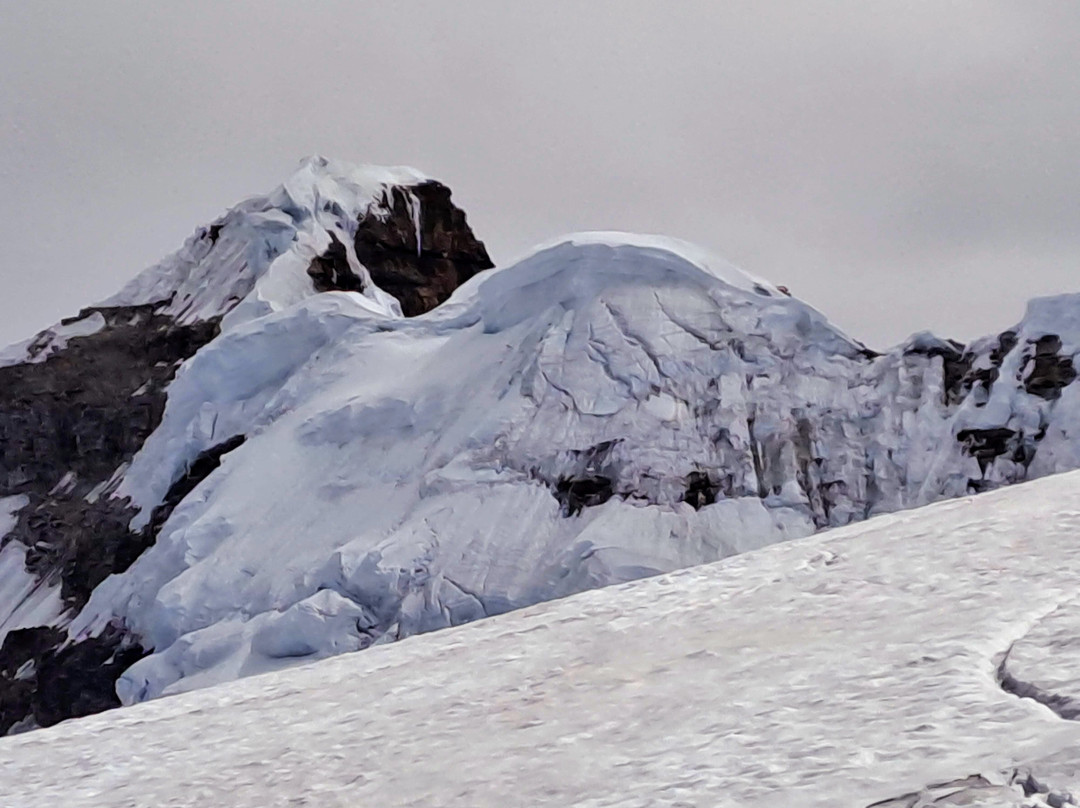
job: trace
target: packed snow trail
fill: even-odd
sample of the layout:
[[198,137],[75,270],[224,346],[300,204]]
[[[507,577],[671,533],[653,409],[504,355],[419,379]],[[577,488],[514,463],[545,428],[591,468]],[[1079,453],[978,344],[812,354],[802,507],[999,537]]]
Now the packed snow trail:
[[[689,570],[595,591],[386,646],[127,708],[0,741],[5,805],[18,806],[296,806],[677,806],[864,806],[937,787],[937,795],[965,790],[982,806],[1018,806],[1080,790],[1080,723],[1062,720],[1040,704],[1003,692],[995,678],[995,658],[1058,605],[1072,603],[1080,564],[1080,474],[1073,473],[894,515]],[[1019,768],[1050,790],[1025,798]]]

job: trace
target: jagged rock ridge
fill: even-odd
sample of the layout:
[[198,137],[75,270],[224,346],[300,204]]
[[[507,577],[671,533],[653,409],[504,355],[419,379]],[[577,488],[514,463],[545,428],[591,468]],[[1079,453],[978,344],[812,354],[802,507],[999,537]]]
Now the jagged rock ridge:
[[[149,304],[175,328],[214,328],[207,343],[156,367],[167,402],[129,448],[44,494],[0,491],[0,516],[14,514],[0,557],[0,581],[16,605],[2,624],[22,672],[1,695],[5,722],[19,728],[57,719],[59,700],[31,679],[60,648],[14,631],[44,629],[71,648],[112,648],[128,664],[90,670],[125,702],[142,700],[471,620],[580,590],[707,561],[884,513],[1079,466],[1080,385],[1073,383],[1080,342],[1080,297],[1035,300],[1016,329],[966,346],[921,334],[882,356],[867,350],[801,301],[683,243],[621,234],[582,235],[557,242],[518,264],[473,280],[441,306],[456,285],[490,264],[444,188],[406,170],[355,172],[315,159],[275,193],[242,204],[196,235],[181,252],[141,276],[98,311]],[[93,350],[96,323],[17,346],[12,366],[41,374],[70,350]],[[32,496],[66,497],[74,513],[57,527],[53,556],[30,552],[41,536],[26,527],[40,505]],[[62,480],[71,468],[46,460],[50,475]]]

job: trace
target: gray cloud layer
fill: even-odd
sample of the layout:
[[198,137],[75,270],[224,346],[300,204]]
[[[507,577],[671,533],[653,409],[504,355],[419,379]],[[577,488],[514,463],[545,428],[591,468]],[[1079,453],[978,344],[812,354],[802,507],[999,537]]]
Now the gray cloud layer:
[[307,2],[63,3],[0,1],[0,344],[20,338],[104,296],[225,207],[284,180],[300,157],[316,152],[361,162],[411,164],[448,183],[500,264],[561,231],[619,229],[666,233],[704,244],[744,267],[785,285],[876,348],[924,328],[967,339],[1014,323],[1028,296],[1080,289],[1080,6],[1073,1],[841,2],[582,2]]

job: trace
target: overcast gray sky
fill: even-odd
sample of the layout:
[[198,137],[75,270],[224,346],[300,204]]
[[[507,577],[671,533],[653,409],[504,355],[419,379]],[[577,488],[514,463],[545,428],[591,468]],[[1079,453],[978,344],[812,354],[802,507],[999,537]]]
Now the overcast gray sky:
[[0,1],[0,344],[21,338],[112,292],[131,275],[177,248],[192,230],[242,198],[272,189],[311,152],[361,162],[412,165],[447,183],[499,265],[560,232],[598,228],[655,232],[695,241],[808,300],[857,337],[880,349],[922,328],[964,339],[1002,329],[1020,318],[1027,297],[1080,289],[1080,2],[915,1],[587,2],[489,0],[364,2],[63,2]]

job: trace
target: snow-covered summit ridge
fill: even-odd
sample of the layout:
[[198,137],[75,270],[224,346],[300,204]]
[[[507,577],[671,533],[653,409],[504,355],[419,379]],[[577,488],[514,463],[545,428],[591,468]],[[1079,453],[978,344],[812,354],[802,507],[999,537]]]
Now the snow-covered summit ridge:
[[637,247],[644,250],[675,255],[713,275],[720,280],[746,292],[755,292],[760,295],[781,296],[779,289],[764,279],[735,265],[698,244],[657,234],[632,232],[621,230],[586,230],[580,232],[568,233],[537,245],[523,259],[564,244],[571,244],[580,246],[602,244],[611,247]]
[[699,245],[680,239],[660,235],[636,233],[624,231],[583,231],[556,237],[535,247],[524,258],[564,244],[579,245],[604,245],[615,248],[629,247],[658,252],[665,252],[679,257],[734,287],[766,296],[779,296],[783,293],[768,281],[741,268]]
[[700,247],[684,241],[653,235],[606,231],[574,233],[540,245],[520,261],[473,278],[456,292],[441,315],[451,319],[469,311],[480,318],[487,330],[498,331],[553,308],[566,312],[583,310],[632,286],[657,293],[650,299],[647,293],[636,306],[643,309],[663,307],[660,291],[683,287],[692,288],[711,301],[719,316],[718,325],[731,336],[767,336],[778,341],[819,342],[830,351],[867,354],[866,349],[830,323],[827,318],[811,306]]
[[301,160],[297,169],[269,198],[276,200],[283,197],[288,203],[278,202],[282,208],[297,207],[313,213],[319,210],[326,200],[358,213],[364,210],[389,187],[411,187],[433,179],[415,168],[404,166],[379,166],[367,164],[353,164],[316,155]]
[[414,168],[357,165],[313,155],[303,161],[287,180],[268,194],[252,197],[234,206],[207,226],[199,227],[179,250],[140,273],[115,294],[95,304],[78,317],[69,318],[35,336],[0,350],[0,368],[24,362],[40,362],[63,349],[70,337],[90,334],[105,325],[100,309],[147,307],[182,324],[225,317],[224,328],[286,307],[317,292],[308,271],[312,261],[336,241],[343,246],[343,257],[369,307],[389,317],[401,316],[401,304],[371,281],[370,272],[357,258],[354,242],[359,223],[367,219],[388,220],[399,202],[405,205],[419,250],[423,203],[415,192],[419,186],[439,184]]
[[[386,219],[392,206],[392,189],[408,189],[431,180],[411,167],[356,166],[316,156],[304,160],[294,174],[275,190],[238,204],[209,226],[198,230],[178,252],[140,274],[118,293],[102,302],[102,306],[129,306],[169,301],[165,311],[183,322],[221,316],[235,307],[241,309],[230,319],[233,323],[281,309],[315,292],[305,272],[312,259],[326,249],[334,234],[345,246],[351,268],[366,281],[364,294],[388,316],[401,313],[393,299],[374,286],[350,247],[359,221],[370,215]],[[406,198],[415,218],[419,216],[420,202],[406,190]]]

